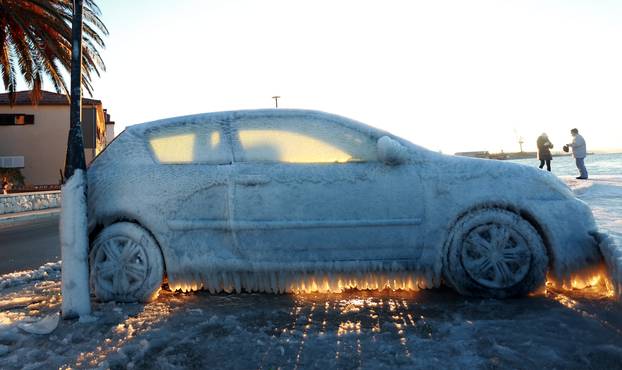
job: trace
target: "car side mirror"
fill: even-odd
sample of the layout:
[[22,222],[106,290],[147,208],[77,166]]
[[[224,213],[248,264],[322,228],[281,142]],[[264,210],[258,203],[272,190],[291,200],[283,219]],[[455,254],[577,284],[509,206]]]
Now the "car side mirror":
[[383,136],[378,140],[377,145],[377,149],[379,160],[388,165],[398,165],[406,162],[409,156],[406,148],[401,144],[397,141],[387,136]]

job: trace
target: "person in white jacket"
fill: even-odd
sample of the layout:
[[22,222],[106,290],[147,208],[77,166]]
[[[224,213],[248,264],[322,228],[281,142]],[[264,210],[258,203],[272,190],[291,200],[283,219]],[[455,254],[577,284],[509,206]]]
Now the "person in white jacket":
[[579,176],[575,179],[588,179],[588,173],[584,163],[585,158],[587,154],[586,148],[586,144],[584,139],[579,133],[578,129],[574,128],[570,132],[573,138],[572,142],[566,145],[572,148],[572,154],[575,159],[576,166],[579,171]]

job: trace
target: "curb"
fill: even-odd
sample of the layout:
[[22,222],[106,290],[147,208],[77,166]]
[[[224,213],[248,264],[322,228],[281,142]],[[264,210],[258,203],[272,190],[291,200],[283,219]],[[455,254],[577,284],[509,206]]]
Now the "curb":
[[0,225],[32,220],[53,217],[61,214],[61,208],[53,208],[49,209],[25,212],[11,213],[0,215]]

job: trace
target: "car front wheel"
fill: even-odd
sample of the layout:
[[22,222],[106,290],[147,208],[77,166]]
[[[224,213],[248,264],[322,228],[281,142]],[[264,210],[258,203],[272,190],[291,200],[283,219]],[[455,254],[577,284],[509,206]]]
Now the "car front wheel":
[[90,262],[90,281],[91,287],[97,298],[103,301],[142,302],[147,302],[156,297],[161,285],[163,277],[163,259],[157,243],[148,231],[136,224],[127,222],[118,222],[103,229],[93,242],[89,258]]
[[539,234],[530,223],[520,216],[510,211],[499,209],[480,209],[467,214],[458,221],[451,232],[445,250],[444,273],[445,278],[460,294],[499,298],[524,295],[543,285],[545,281],[548,259],[545,246]]

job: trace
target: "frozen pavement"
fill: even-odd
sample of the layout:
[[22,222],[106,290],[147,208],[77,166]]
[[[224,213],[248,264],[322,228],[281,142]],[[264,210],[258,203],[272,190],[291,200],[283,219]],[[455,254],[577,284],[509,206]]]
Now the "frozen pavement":
[[50,335],[38,335],[13,324],[45,319],[42,329],[53,320],[60,307],[60,272],[57,266],[45,279],[4,289],[0,306],[0,356],[0,368],[121,368],[130,367],[151,369],[200,368],[410,368],[577,368],[612,369],[622,367],[622,306],[597,291],[551,291],[527,298],[510,300],[468,299],[445,289],[416,292],[355,291],[338,294],[271,295],[262,294],[216,295],[205,293],[174,294],[166,291],[152,304],[94,304],[92,319],[60,321],[58,327]]
[[[609,293],[601,289],[563,291],[550,289],[523,299],[499,300],[466,298],[446,289],[415,292],[370,291],[351,291],[339,294],[304,294],[300,295],[177,293],[165,291],[151,304],[94,303],[92,316],[80,320],[56,320],[60,305],[60,263],[51,263],[36,270],[0,276],[0,369],[94,368],[135,368],[158,369],[199,368],[404,368],[493,369],[498,368],[539,369],[622,369],[622,304],[612,299]],[[620,245],[622,210],[622,178],[609,177],[581,183],[566,179],[580,197],[590,204],[600,225]]]

